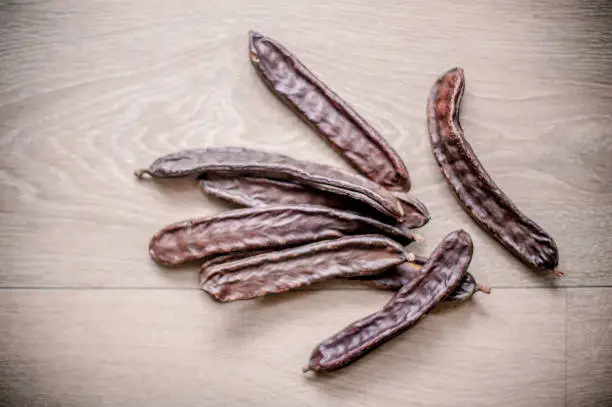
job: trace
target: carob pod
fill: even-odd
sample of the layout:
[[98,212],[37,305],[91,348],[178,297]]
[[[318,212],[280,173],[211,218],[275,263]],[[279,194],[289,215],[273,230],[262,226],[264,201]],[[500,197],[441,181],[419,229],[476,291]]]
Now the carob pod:
[[493,181],[476,156],[470,145],[464,137],[459,118],[459,108],[465,86],[464,71],[460,68],[453,68],[443,75],[433,84],[428,103],[428,127],[433,154],[450,188],[464,209],[479,225],[519,259],[529,266],[541,269],[553,270],[557,267],[559,258],[556,243],[544,230],[520,211]]
[[384,235],[404,244],[423,240],[419,235],[411,234],[394,227],[360,215],[318,206],[296,205],[294,206],[276,206],[242,209],[224,212],[213,216],[186,220],[167,226],[154,235],[149,246],[149,253],[156,262],[167,265],[174,265],[193,260],[202,259],[220,254],[267,249],[279,249],[324,240],[333,239],[347,235],[366,234],[379,234]]
[[264,82],[277,97],[293,110],[357,170],[370,179],[387,188],[409,191],[410,183],[408,172],[403,161],[398,154],[378,132],[370,125],[347,103],[316,77],[291,53],[279,43],[251,30],[249,52],[251,61],[256,71]]
[[360,276],[374,274],[414,259],[414,255],[406,251],[403,246],[388,238],[377,235],[360,235],[313,243],[276,252],[269,252],[208,267],[202,267],[200,275],[200,287],[218,301],[225,302],[255,298],[274,293],[280,293],[292,290],[336,277]]
[[[284,204],[299,204],[320,205],[359,213],[371,217],[380,218],[379,213],[361,202],[346,196],[315,189],[306,185],[285,181],[254,177],[210,177],[203,177],[200,183],[202,190],[208,195],[236,204],[251,207]],[[393,195],[398,199],[402,206],[404,215],[401,227],[410,228],[418,228],[424,226],[430,219],[429,212],[422,202],[406,193],[393,191]],[[387,216],[381,219],[386,220]]]
[[[376,274],[346,277],[351,280],[361,281],[373,287],[386,290],[397,291],[412,280],[419,277],[423,266],[426,262],[428,258],[414,254],[414,260],[409,260]],[[476,292],[481,291],[489,294],[491,291],[490,287],[477,283],[475,279],[470,273],[466,273],[463,279],[455,289],[443,301],[454,302],[461,302],[470,299]],[[207,259],[201,266],[201,275],[211,275],[213,266],[248,258],[265,253],[272,252],[269,250],[263,250],[252,252],[235,252],[217,256]],[[282,275],[277,278],[283,278]]]
[[154,178],[161,178],[221,176],[225,177],[252,176],[293,182],[303,184],[315,189],[345,197],[351,198],[369,206],[380,214],[401,223],[404,217],[403,207],[399,200],[389,191],[377,184],[359,175],[349,173],[327,165],[297,160],[285,155],[246,148],[228,147],[224,148],[215,148],[186,150],[166,155],[157,159],[148,168],[135,171],[135,175],[139,178],[146,174]]
[[424,265],[420,276],[401,288],[381,310],[353,323],[338,333],[318,345],[312,353],[308,366],[302,371],[326,372],[336,370],[354,362],[379,346],[413,326],[454,290],[463,278],[471,261],[473,250],[472,240],[466,232],[460,230],[448,234],[437,247]]

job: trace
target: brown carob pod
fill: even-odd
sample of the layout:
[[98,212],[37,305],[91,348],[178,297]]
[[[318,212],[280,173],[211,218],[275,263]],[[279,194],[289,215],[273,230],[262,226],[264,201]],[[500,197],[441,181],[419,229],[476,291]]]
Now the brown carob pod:
[[294,206],[276,206],[242,209],[224,212],[213,216],[186,220],[167,226],[154,235],[149,246],[149,253],[156,262],[167,265],[174,265],[193,260],[234,252],[245,252],[257,250],[285,248],[323,240],[333,239],[347,235],[368,234],[382,234],[404,244],[408,244],[416,240],[423,240],[420,236],[408,233],[392,226],[361,216],[351,213],[318,206],[296,205]]
[[[375,288],[387,290],[397,291],[414,279],[419,277],[422,269],[422,265],[426,263],[428,258],[411,253],[414,259],[410,259],[396,266],[375,274],[362,275],[358,276],[339,276],[353,280],[361,281]],[[454,302],[458,302],[465,301],[471,298],[476,292],[481,291],[487,293],[492,292],[489,287],[477,283],[475,279],[470,273],[466,273],[463,279],[455,289],[443,301]],[[235,252],[213,257],[204,261],[200,269],[201,277],[214,274],[213,266],[224,264],[256,256],[265,253],[271,253],[270,249],[261,251],[247,252]],[[277,273],[276,279],[284,279],[283,275]]]
[[313,243],[280,251],[264,253],[250,257],[202,268],[200,276],[200,287],[218,301],[225,302],[255,298],[274,293],[280,293],[292,290],[336,277],[348,277],[375,274],[414,259],[414,255],[408,252],[399,244],[388,238],[377,235],[360,235]]
[[413,279],[398,292],[380,311],[355,322],[317,346],[311,356],[309,364],[303,371],[327,372],[335,370],[354,362],[369,352],[413,326],[453,291],[463,278],[471,261],[473,251],[472,240],[466,232],[460,230],[448,234],[437,247],[424,265],[419,278]]
[[[208,195],[239,205],[251,207],[270,205],[302,204],[319,205],[345,210],[388,221],[388,216],[381,217],[377,211],[359,201],[346,196],[315,189],[306,185],[299,184],[292,182],[253,177],[214,177],[210,176],[203,178],[200,182],[202,190]],[[424,226],[430,219],[429,212],[422,202],[406,193],[393,191],[393,195],[398,199],[403,209],[404,217],[400,227],[409,228],[418,228]]]
[[555,242],[544,230],[520,211],[493,181],[480,162],[464,136],[459,119],[459,108],[465,85],[464,74],[462,68],[453,68],[443,75],[433,84],[428,103],[428,127],[433,154],[448,184],[465,211],[486,231],[518,258],[529,266],[541,269],[554,270],[558,264],[558,250]]
[[294,182],[306,185],[312,188],[356,200],[385,216],[401,223],[404,216],[403,207],[399,200],[389,191],[377,184],[363,177],[327,165],[297,160],[285,155],[246,148],[227,147],[225,148],[215,148],[186,150],[160,157],[151,164],[149,168],[135,171],[135,175],[139,178],[146,174],[154,178],[162,178],[222,176],[227,177],[249,176]]
[[347,103],[316,77],[291,53],[279,43],[251,30],[249,49],[250,59],[256,71],[263,81],[278,98],[293,110],[357,170],[370,179],[379,184],[391,189],[410,190],[410,181],[408,172],[403,161],[398,154],[378,132],[370,125]]

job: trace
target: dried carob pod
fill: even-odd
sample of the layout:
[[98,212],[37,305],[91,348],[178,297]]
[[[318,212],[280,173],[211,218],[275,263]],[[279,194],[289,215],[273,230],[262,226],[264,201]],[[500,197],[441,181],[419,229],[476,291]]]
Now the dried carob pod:
[[256,71],[265,83],[275,95],[295,112],[355,168],[365,176],[379,184],[392,189],[409,190],[410,182],[408,172],[402,159],[386,140],[349,105],[307,69],[297,58],[278,42],[251,30],[249,49],[250,59]]
[[[414,254],[414,260],[409,259],[398,265],[375,274],[345,277],[352,280],[357,280],[376,288],[387,290],[398,291],[405,285],[414,279],[420,278],[422,267],[428,258]],[[489,294],[492,290],[487,286],[477,283],[475,279],[470,273],[466,273],[463,279],[455,289],[444,301],[453,302],[461,302],[470,299],[476,292],[481,291]],[[206,260],[201,267],[201,276],[207,276],[214,274],[213,266],[229,263],[248,258],[265,253],[272,253],[271,249],[252,252],[235,252],[216,256]],[[284,275],[278,274],[273,278],[283,279]],[[262,291],[262,296],[266,293]]]
[[454,290],[464,277],[472,257],[473,249],[471,237],[465,231],[456,231],[446,236],[436,248],[423,267],[420,278],[414,279],[397,292],[387,304],[379,311],[353,323],[338,333],[318,345],[312,353],[308,366],[303,369],[305,371],[326,372],[336,370],[354,362],[379,346],[413,326]]
[[443,75],[433,84],[428,103],[428,127],[433,154],[450,188],[466,212],[486,231],[520,260],[534,268],[553,270],[557,267],[559,258],[556,243],[541,227],[522,213],[493,181],[476,156],[470,145],[465,138],[459,121],[459,108],[465,85],[464,74],[462,68],[453,68]]
[[[353,199],[347,196],[335,193],[331,193],[293,182],[254,177],[219,177],[209,176],[203,178],[200,182],[203,191],[208,195],[239,205],[251,207],[284,204],[299,204],[320,205],[338,209],[347,210],[383,220],[388,220],[388,216],[381,217],[379,212],[374,210],[368,205],[364,205],[361,201]],[[400,227],[411,228],[418,228],[424,226],[430,219],[429,212],[423,203],[405,192],[392,191],[393,195],[398,199],[403,209],[404,217]]]
[[264,253],[250,257],[202,268],[200,284],[202,289],[218,301],[224,302],[250,299],[269,294],[285,292],[333,278],[369,275],[378,273],[407,261],[414,260],[414,255],[406,251],[403,246],[386,237],[375,235],[360,235],[313,243],[280,251]]
[[421,241],[422,237],[360,215],[319,206],[296,205],[294,206],[276,206],[242,209],[224,212],[213,216],[186,220],[167,226],[155,234],[151,240],[149,250],[151,257],[160,264],[171,265],[233,252],[245,252],[266,249],[277,249],[300,245],[317,241],[333,239],[347,235],[368,234],[380,234],[391,238],[402,244],[408,244],[416,240]]
[[319,190],[356,200],[385,216],[401,223],[404,217],[403,205],[392,193],[379,185],[363,177],[327,165],[293,159],[285,155],[246,148],[229,147],[225,148],[214,148],[185,150],[158,158],[148,168],[135,171],[135,175],[139,178],[146,174],[154,178],[196,177],[221,176],[227,177],[250,176],[295,182]]

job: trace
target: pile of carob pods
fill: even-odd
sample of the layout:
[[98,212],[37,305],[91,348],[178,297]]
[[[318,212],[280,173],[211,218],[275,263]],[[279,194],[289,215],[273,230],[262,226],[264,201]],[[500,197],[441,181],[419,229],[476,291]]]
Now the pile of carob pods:
[[[410,231],[427,223],[431,218],[424,204],[408,194],[410,179],[404,162],[383,137],[350,106],[310,72],[291,52],[274,40],[255,32],[249,32],[249,57],[256,71],[274,94],[302,118],[362,175],[357,175],[331,166],[298,160],[285,155],[238,147],[194,149],[172,153],[157,159],[148,168],[135,171],[139,178],[146,174],[152,178],[197,178],[205,194],[245,207],[211,216],[186,220],[168,226],[156,233],[150,241],[149,253],[157,263],[169,266],[196,260],[201,262],[200,287],[213,298],[221,302],[249,299],[296,289],[334,278],[349,278],[376,288],[394,291],[394,295],[382,309],[349,325],[316,346],[304,371],[325,372],[338,369],[355,361],[383,343],[413,326],[441,301],[465,301],[477,291],[489,292],[489,288],[479,285],[467,270],[473,253],[472,239],[463,229],[449,233],[427,258],[408,251],[409,243],[423,239]],[[525,264],[533,269],[556,271],[558,252],[555,242],[541,227],[521,213],[489,176],[465,139],[459,120],[459,105],[466,84],[462,68],[453,68],[438,78],[432,87],[427,106],[428,130],[433,154],[450,188],[462,206],[480,226]]]

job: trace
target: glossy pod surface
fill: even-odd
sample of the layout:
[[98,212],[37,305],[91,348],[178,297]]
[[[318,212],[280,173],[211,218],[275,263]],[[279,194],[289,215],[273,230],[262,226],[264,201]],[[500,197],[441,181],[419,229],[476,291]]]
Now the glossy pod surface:
[[472,257],[473,248],[470,236],[465,231],[455,231],[446,236],[423,266],[420,276],[401,288],[381,310],[353,323],[335,335],[319,344],[312,353],[309,364],[303,371],[327,372],[335,370],[354,362],[369,352],[413,326],[439,303],[451,293],[464,277]]
[[359,215],[323,207],[302,205],[295,206],[274,206],[227,211],[214,216],[186,220],[168,226],[156,233],[151,240],[149,247],[149,253],[156,262],[167,265],[174,265],[189,261],[228,253],[283,248],[350,235],[363,234],[382,234],[405,245],[415,240],[416,236],[406,233],[399,229]]
[[406,190],[410,189],[410,181],[407,169],[398,154],[376,130],[371,126],[349,105],[314,75],[291,53],[275,40],[255,32],[250,32],[250,59],[258,74],[275,95],[293,110],[356,169],[369,179],[388,188]]
[[558,249],[553,239],[539,226],[523,214],[518,209],[493,181],[480,162],[464,136],[459,119],[460,102],[465,88],[464,72],[460,67],[448,71],[437,80],[432,88],[428,104],[428,125],[431,144],[434,156],[448,184],[465,211],[485,230],[518,258],[529,266],[553,270],[558,264]]
[[214,148],[185,150],[158,158],[146,169],[137,170],[134,175],[141,177],[145,174],[155,178],[169,178],[195,176],[204,178],[208,175],[226,177],[253,176],[297,183],[319,190],[356,200],[385,216],[401,222],[404,216],[402,204],[392,193],[379,185],[361,176],[349,173],[327,165],[297,160],[285,155],[246,148],[227,147],[225,148]]

